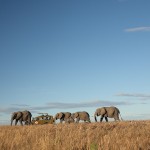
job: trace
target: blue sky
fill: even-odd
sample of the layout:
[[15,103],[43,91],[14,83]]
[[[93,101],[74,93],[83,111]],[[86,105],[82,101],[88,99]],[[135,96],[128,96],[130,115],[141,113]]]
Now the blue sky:
[[28,0],[24,1],[16,0],[0,0],[0,105],[0,122],[4,124],[9,122],[11,112],[26,109],[30,110],[34,116],[41,112],[47,112],[53,115],[61,111],[68,111],[72,112],[84,110],[88,112],[92,116],[95,111],[98,107],[115,105],[120,109],[122,117],[126,120],[141,119],[150,119],[150,113],[149,107],[150,101],[150,69],[149,71],[150,62],[149,58],[150,54],[150,17],[149,0],[76,0],[78,1],[70,0],[47,0],[43,1],[39,0]]

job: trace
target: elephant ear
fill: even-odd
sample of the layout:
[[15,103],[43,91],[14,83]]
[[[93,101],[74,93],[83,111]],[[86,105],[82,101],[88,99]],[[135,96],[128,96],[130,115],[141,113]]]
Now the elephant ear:
[[94,114],[94,116],[99,116],[100,114],[100,109],[99,108],[97,109],[96,110]]
[[60,120],[62,118],[64,114],[61,112],[60,111],[59,115]]
[[16,118],[17,116],[17,119],[21,118],[23,114],[21,113],[23,112],[18,112],[15,114],[17,114]]
[[77,111],[74,115],[76,119],[79,115],[79,114]]
[[24,120],[25,119],[27,119],[29,114],[28,111],[24,111],[25,112],[22,112]]
[[57,119],[59,115],[58,113],[57,113],[54,118]]
[[105,107],[102,107],[100,110],[100,114],[103,115],[107,114],[107,111]]
[[14,118],[14,120],[17,116],[17,112],[13,112],[12,114],[12,118]]

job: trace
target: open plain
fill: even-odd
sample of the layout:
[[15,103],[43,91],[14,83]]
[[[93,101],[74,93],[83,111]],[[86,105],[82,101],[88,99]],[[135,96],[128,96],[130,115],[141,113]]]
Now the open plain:
[[93,123],[83,123],[61,124],[51,125],[53,124],[45,125],[17,126],[0,126],[0,150],[150,150],[150,121],[121,121],[123,122]]

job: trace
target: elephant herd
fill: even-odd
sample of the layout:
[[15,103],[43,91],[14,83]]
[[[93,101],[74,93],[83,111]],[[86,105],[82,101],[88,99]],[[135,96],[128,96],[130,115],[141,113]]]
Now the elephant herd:
[[86,121],[90,123],[91,121],[90,122],[90,117],[88,113],[89,112],[82,111],[84,112],[80,112],[72,113],[72,114],[69,112],[60,112],[56,114],[54,120],[55,120],[59,119],[61,124],[64,120],[66,124],[67,123],[70,123],[75,122],[75,118],[76,119],[76,123],[77,123],[81,120],[83,120],[85,123]]
[[[83,112],[77,112],[73,113],[67,112],[60,112],[56,114],[54,118],[54,122],[59,119],[61,124],[64,120],[65,123],[71,123],[75,122],[77,123],[81,120],[85,122],[91,122],[89,113],[85,111],[81,111]],[[100,116],[100,121],[101,123],[104,117],[107,123],[108,122],[108,118],[114,118],[115,121],[120,120],[119,117],[120,114],[120,118],[121,117],[119,109],[116,107],[113,106],[109,107],[103,107],[96,109],[96,110],[94,114],[95,122],[97,122],[97,117]],[[29,111],[25,110],[26,111],[18,112],[13,112],[11,118],[11,126],[13,122],[14,119],[15,121],[15,125],[17,125],[18,120],[22,126],[24,124],[21,122],[24,122],[29,125],[32,124],[31,121],[32,115]],[[121,119],[122,121],[122,118]]]

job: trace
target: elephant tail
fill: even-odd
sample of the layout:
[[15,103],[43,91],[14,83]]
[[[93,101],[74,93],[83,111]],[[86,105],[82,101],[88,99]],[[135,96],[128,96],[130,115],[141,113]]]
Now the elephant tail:
[[12,126],[13,120],[12,118],[11,121],[10,125]]

